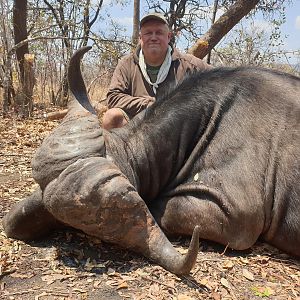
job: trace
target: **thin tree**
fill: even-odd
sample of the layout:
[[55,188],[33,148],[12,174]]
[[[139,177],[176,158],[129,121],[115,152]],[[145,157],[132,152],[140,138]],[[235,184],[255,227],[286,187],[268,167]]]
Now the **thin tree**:
[[[20,109],[20,116],[27,117],[31,115],[33,110],[33,102],[32,97],[34,84],[33,63],[34,57],[29,54],[28,42],[26,42],[16,49],[16,55],[18,63],[20,74],[20,86],[16,98],[17,104]],[[13,11],[13,17],[14,39],[15,45],[16,45],[23,41],[26,41],[28,37],[27,28],[27,0],[14,0]]]
[[[44,2],[52,14],[56,24],[59,28],[62,36],[62,46],[64,49],[63,53],[65,54],[64,60],[67,63],[73,51],[82,46],[85,46],[89,41],[92,26],[98,18],[103,2],[103,0],[97,2],[94,16],[91,18],[90,12],[92,4],[90,0],[82,1],[69,1],[68,3],[64,1],[56,1],[44,0]],[[68,101],[68,92],[67,69],[65,64],[65,70],[60,90],[60,96],[56,98],[54,103],[64,107]]]
[[139,35],[139,29],[140,11],[140,0],[134,0],[133,18],[133,27],[132,42],[134,48],[138,43]]
[[2,94],[3,102],[3,115],[6,115],[8,113],[9,107],[13,102],[15,98],[15,91],[12,82],[12,60],[9,54],[9,50],[13,41],[13,33],[11,29],[11,16],[9,13],[9,5],[8,1],[0,1],[0,13],[1,11],[0,20],[0,38],[2,46],[1,56],[0,71],[0,85],[3,89],[3,96]]
[[[217,10],[218,10],[218,4],[219,0],[214,0],[213,10],[212,15],[211,24],[213,25],[215,23]],[[207,63],[210,64],[211,56],[211,50],[210,50],[207,56]]]

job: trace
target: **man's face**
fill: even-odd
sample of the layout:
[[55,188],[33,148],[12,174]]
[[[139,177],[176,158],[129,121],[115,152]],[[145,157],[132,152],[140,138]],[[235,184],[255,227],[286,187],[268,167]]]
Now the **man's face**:
[[151,65],[155,66],[156,65],[160,65],[164,61],[165,57],[171,37],[171,34],[169,30],[167,25],[161,22],[154,20],[150,20],[144,24],[141,28],[140,33],[140,42],[146,62]]

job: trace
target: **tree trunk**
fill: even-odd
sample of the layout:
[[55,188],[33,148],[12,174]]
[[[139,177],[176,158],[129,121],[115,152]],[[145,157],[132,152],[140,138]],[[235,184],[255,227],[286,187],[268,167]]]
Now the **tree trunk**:
[[62,107],[66,107],[68,102],[69,96],[69,92],[68,75],[66,70],[63,77],[62,87],[62,91],[60,101],[58,104]]
[[35,78],[33,65],[34,61],[34,55],[32,54],[25,54],[24,58],[23,69],[23,78],[15,98],[15,109],[19,116],[25,118],[31,117],[33,112],[33,100],[32,98],[33,94],[33,90],[35,83]]
[[228,10],[228,11],[221,16],[210,28],[196,43],[195,45],[190,48],[188,52],[194,55],[199,58],[204,58],[218,43],[238,22],[245,16],[258,4],[259,0],[237,0]]
[[3,15],[0,17],[1,29],[0,28],[2,47],[2,60],[3,64],[0,68],[0,74],[1,80],[0,84],[3,89],[3,115],[6,115],[8,113],[9,107],[14,101],[15,96],[15,92],[12,83],[12,64],[11,62],[12,58],[9,52],[11,37],[9,28],[11,25],[8,19],[9,11],[8,13],[9,7],[2,1],[0,1],[0,9]]
[[32,116],[33,108],[33,100],[32,100],[34,84],[35,84],[35,78],[33,65],[34,61],[34,55],[32,54],[25,54],[24,59],[24,74],[22,90],[23,92],[22,113],[25,117],[29,117]]
[[[33,68],[33,64],[34,56],[29,55],[28,43],[25,43],[21,46],[16,48],[16,54],[18,62],[20,74],[20,84],[17,96],[16,97],[16,104],[19,106],[15,109],[20,109],[19,112],[22,117],[28,117],[32,115],[33,107],[33,102],[32,98],[34,82],[35,82]],[[27,40],[28,36],[27,29],[27,0],[14,0],[13,15],[13,21],[14,35],[15,45],[25,40]]]
[[134,49],[137,45],[139,40],[139,28],[140,10],[140,0],[134,0],[134,4],[133,21],[133,28],[132,41],[133,47]]
[[[212,17],[211,24],[213,25],[215,23],[216,15],[218,7],[218,0],[214,0],[214,4],[213,8]],[[210,50],[207,55],[207,63],[210,64],[211,56],[211,50]]]
[[11,74],[11,55],[8,54],[6,60],[4,68],[3,88],[3,115],[6,116],[8,112],[10,104],[11,104],[11,98],[10,89],[12,85]]
[[[28,36],[27,31],[27,23],[26,25],[27,17],[27,0],[14,0],[13,13],[13,21],[14,35],[15,45],[22,41],[27,39]],[[28,43],[27,43],[22,46],[16,49],[16,54],[19,66],[20,72],[21,82],[23,82],[24,74],[24,55],[29,52],[28,47]]]

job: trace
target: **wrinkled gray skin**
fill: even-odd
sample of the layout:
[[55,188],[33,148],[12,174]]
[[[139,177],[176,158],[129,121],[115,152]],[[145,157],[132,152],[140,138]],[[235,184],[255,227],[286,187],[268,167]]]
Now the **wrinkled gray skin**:
[[[286,74],[253,68],[217,69],[195,75],[185,81],[163,99],[158,99],[154,105],[123,128],[108,132],[101,129],[93,109],[89,103],[80,71],[79,62],[82,56],[89,48],[83,48],[73,55],[69,68],[69,82],[74,98],[70,105],[69,113],[60,125],[44,142],[37,152],[33,161],[33,176],[42,189],[15,206],[5,217],[3,223],[8,236],[21,239],[32,239],[45,234],[48,230],[68,225],[109,242],[131,249],[142,254],[176,274],[187,274],[194,265],[198,249],[198,236],[223,244],[235,249],[245,249],[253,245],[259,237],[281,249],[294,255],[300,256],[300,79]],[[188,254],[184,257],[176,252],[160,228],[169,234],[190,235],[194,233]]]
[[195,263],[199,246],[199,228],[195,228],[189,251],[184,257],[175,250],[154,219],[145,203],[138,193],[135,187],[113,161],[106,159],[105,138],[110,139],[109,134],[100,127],[98,119],[93,108],[90,104],[80,70],[80,59],[90,47],[85,47],[74,54],[69,65],[69,84],[74,97],[70,103],[68,113],[62,122],[43,143],[36,153],[32,162],[33,177],[40,186],[31,196],[15,205],[3,220],[4,229],[8,237],[26,240],[32,240],[45,235],[51,230],[66,226],[74,227],[108,242],[117,244],[122,247],[131,249],[142,254],[176,274],[187,274]]

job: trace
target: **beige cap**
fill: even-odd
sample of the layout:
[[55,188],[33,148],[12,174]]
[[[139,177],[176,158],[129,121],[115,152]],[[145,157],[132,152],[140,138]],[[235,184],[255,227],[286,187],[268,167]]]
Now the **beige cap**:
[[168,25],[168,23],[166,19],[162,14],[154,12],[155,13],[150,13],[144,16],[140,21],[140,27],[142,27],[144,23],[145,23],[150,20],[154,20],[161,21],[163,23]]

